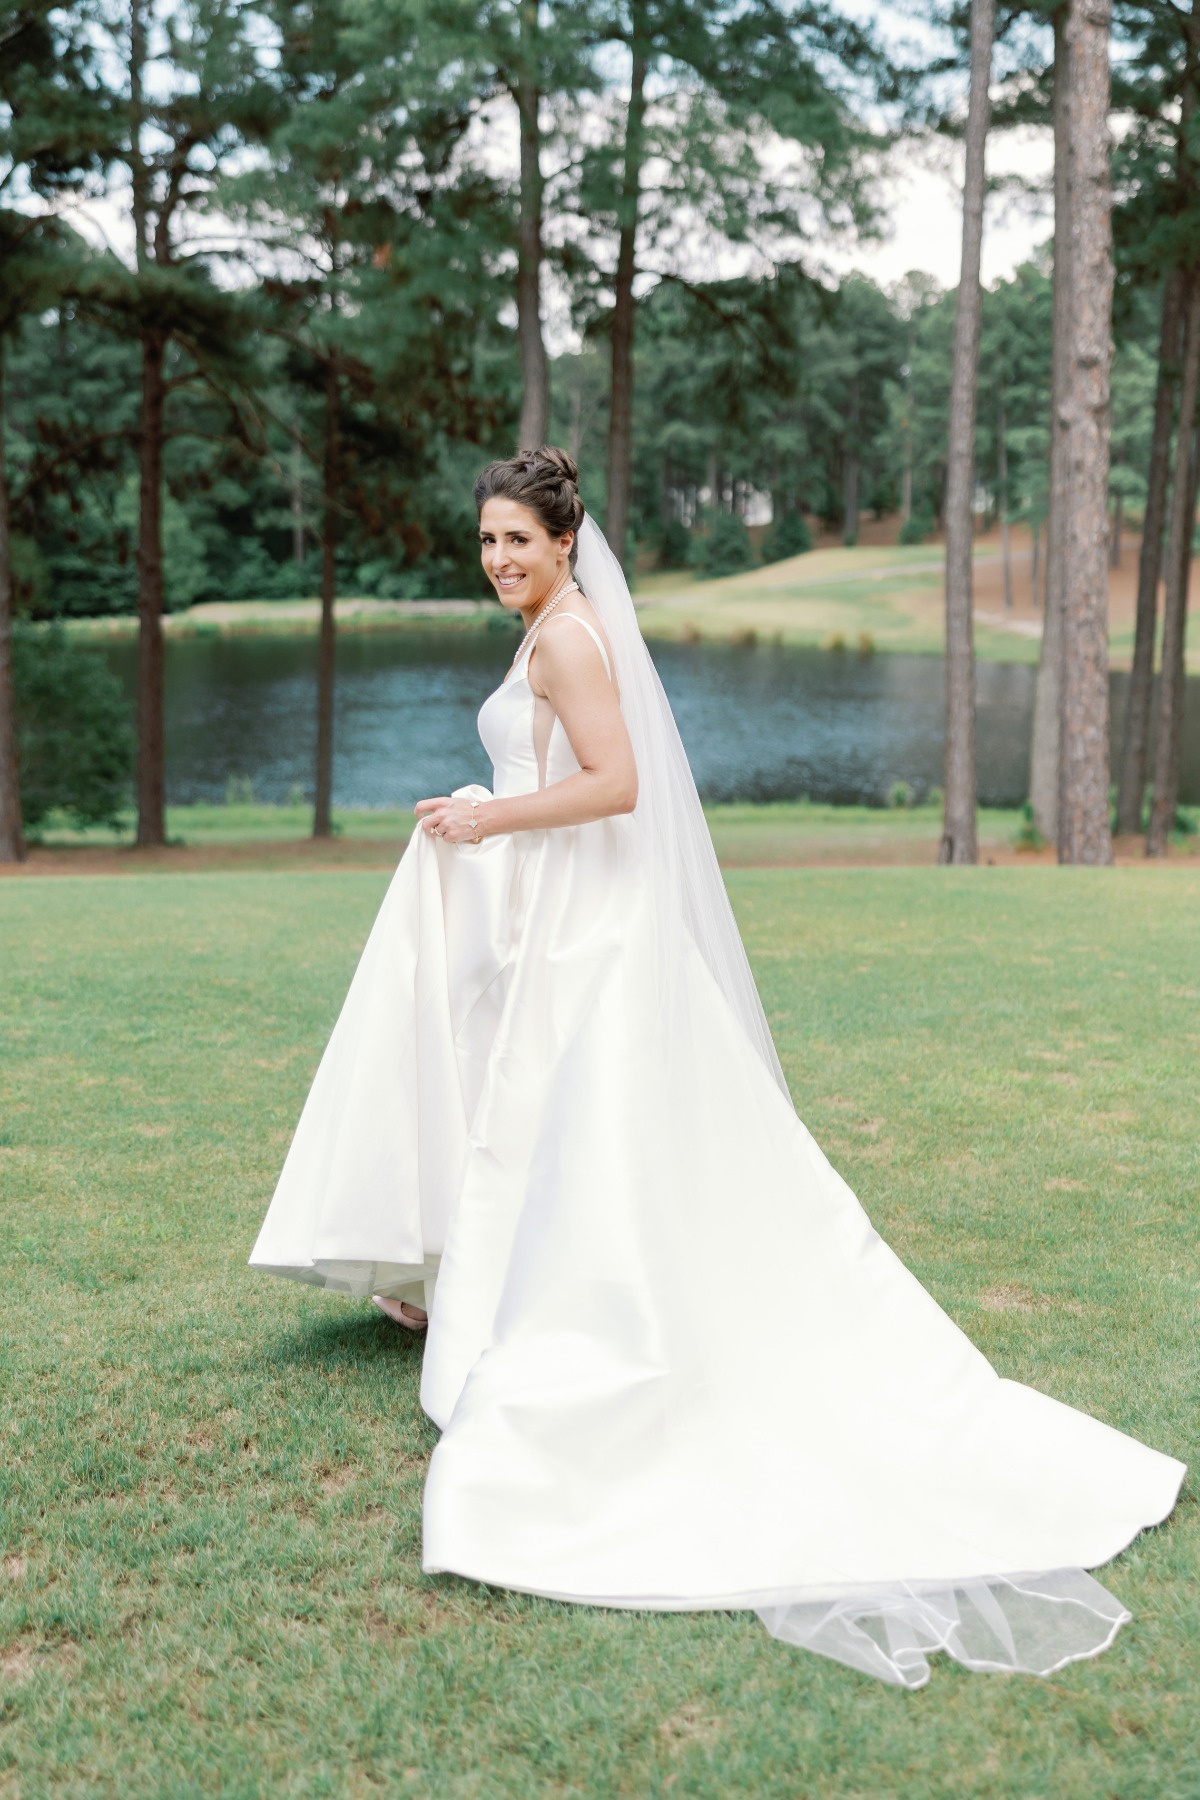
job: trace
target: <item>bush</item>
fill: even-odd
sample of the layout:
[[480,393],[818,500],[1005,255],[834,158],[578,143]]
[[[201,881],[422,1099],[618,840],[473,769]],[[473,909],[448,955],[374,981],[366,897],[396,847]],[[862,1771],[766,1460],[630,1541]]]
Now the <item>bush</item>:
[[764,563],[772,563],[810,551],[812,547],[812,537],[810,529],[802,514],[793,510],[785,512],[773,521],[764,537],[762,545],[762,559]]
[[933,530],[933,521],[928,515],[914,511],[901,527],[899,541],[900,545],[918,545],[923,543]]
[[1043,848],[1046,841],[1037,826],[1032,802],[1028,800],[1023,805],[1021,811],[1021,823],[1013,840],[1014,849],[1024,851],[1036,851]]
[[129,707],[118,680],[96,654],[71,643],[60,623],[45,630],[21,626],[14,631],[13,651],[18,751],[23,821],[32,831],[55,809],[65,812],[76,824],[116,824],[130,793],[135,743]]
[[734,574],[753,566],[755,561],[753,545],[744,522],[737,514],[720,512],[713,518],[706,536],[697,542],[694,552],[695,563],[701,572],[710,576],[722,576]]
[[910,809],[916,804],[916,794],[912,784],[902,780],[894,783],[889,791],[887,805],[893,809]]
[[657,566],[664,570],[680,570],[688,567],[692,543],[690,532],[681,520],[669,519],[663,527],[658,548]]

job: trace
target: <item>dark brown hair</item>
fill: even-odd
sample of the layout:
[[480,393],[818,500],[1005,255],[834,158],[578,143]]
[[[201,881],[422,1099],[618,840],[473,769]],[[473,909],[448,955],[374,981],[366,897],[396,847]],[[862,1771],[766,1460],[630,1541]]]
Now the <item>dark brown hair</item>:
[[570,564],[574,569],[578,548],[578,532],[586,513],[578,492],[578,469],[575,460],[561,448],[547,446],[491,463],[481,471],[474,484],[474,499],[478,513],[489,498],[506,498],[524,506],[533,512],[553,538],[573,531],[577,537],[570,554]]

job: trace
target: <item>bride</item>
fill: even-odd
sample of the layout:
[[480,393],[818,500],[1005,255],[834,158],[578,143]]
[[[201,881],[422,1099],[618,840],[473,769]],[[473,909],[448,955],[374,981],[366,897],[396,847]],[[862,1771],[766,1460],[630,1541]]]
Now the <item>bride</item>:
[[500,599],[527,627],[509,673],[478,715],[495,783],[428,800],[381,908],[300,1119],[251,1266],[375,1301],[401,1326],[427,1332],[420,1403],[441,1430],[425,1489],[423,1566],[566,1601],[640,1609],[755,1609],[773,1635],[910,1688],[929,1679],[928,1653],[942,1649],[973,1669],[1048,1672],[1106,1648],[1129,1613],[1088,1573],[1171,1512],[1185,1469],[1178,1461],[995,1371],[888,1249],[795,1113],[727,899],[694,783],[618,564],[580,503],[573,460],[549,448],[490,465],[475,483],[483,566]]

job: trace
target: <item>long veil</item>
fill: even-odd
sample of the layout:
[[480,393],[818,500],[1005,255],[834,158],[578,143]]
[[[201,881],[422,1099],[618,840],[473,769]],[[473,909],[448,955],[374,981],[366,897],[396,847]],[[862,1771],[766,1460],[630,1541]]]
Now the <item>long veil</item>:
[[639,786],[633,825],[639,841],[639,862],[649,881],[659,939],[656,964],[666,1004],[677,998],[682,968],[678,925],[684,925],[733,1014],[784,1095],[791,1098],[727,894],[693,776],[667,696],[641,634],[630,591],[620,565],[591,516],[585,516],[578,535],[577,580],[603,626],[612,649],[623,713],[635,753]]
[[[623,571],[593,520],[585,518],[579,536],[576,577],[608,635],[638,770],[639,796],[633,817],[642,868],[648,874],[658,936],[656,962],[664,1011],[675,1029],[688,1030],[687,985],[697,972],[681,924],[791,1110],[791,1099],[723,882],[691,769],[666,695],[644,642]],[[945,1648],[968,1668],[1048,1674],[1069,1661],[1098,1654],[1130,1615],[1118,1600],[1079,1566],[1028,1573],[1000,1573],[957,1580],[875,1580],[830,1589],[817,1597],[794,1593],[749,1600],[772,1635],[902,1686],[916,1687],[929,1678],[928,1654]]]

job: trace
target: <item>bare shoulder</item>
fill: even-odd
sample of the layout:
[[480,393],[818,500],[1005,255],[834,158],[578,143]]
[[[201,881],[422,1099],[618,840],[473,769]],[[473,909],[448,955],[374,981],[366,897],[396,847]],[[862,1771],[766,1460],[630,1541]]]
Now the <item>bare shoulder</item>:
[[540,629],[530,660],[531,679],[535,661],[539,675],[552,682],[592,673],[597,669],[608,678],[591,631],[580,628],[581,619],[595,631],[604,647],[611,668],[612,657],[611,646],[590,605],[579,596],[573,596],[569,614],[559,613],[548,619]]

